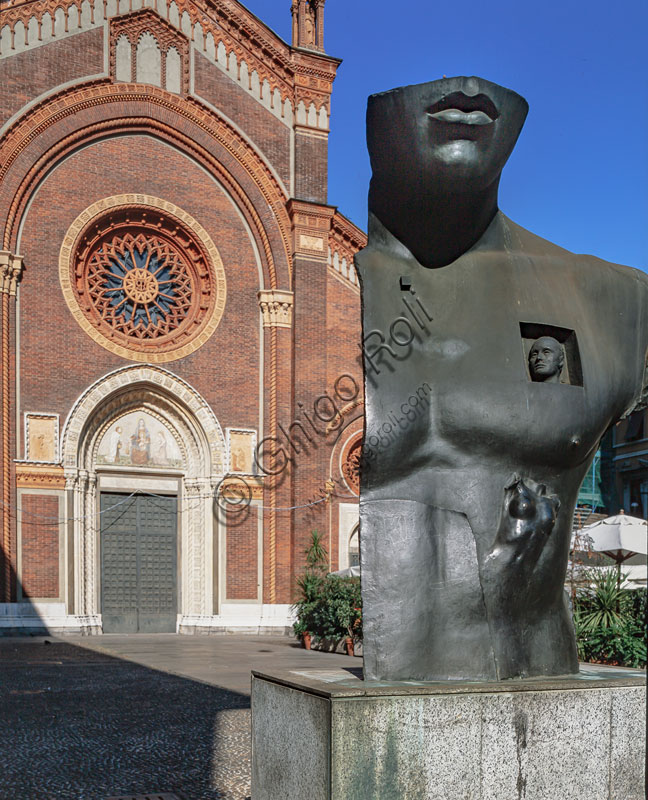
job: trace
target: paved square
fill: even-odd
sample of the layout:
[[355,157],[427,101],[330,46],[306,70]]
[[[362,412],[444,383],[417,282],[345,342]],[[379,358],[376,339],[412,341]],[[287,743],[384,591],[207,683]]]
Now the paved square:
[[103,800],[110,797],[157,797],[174,794],[183,800],[244,800],[250,796],[250,669],[360,667],[362,659],[303,650],[290,637],[222,636],[180,636],[168,634],[88,637],[0,638],[0,725],[6,738],[0,752],[0,800]]

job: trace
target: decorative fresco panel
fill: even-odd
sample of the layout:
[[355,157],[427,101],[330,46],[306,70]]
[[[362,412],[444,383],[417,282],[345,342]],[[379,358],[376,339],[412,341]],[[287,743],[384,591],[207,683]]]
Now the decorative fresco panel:
[[236,430],[228,429],[229,441],[230,463],[230,471],[234,473],[247,474],[255,474],[254,463],[254,452],[256,445],[256,431],[246,430]]
[[41,462],[56,462],[58,458],[58,415],[28,414],[26,416],[25,434],[26,450],[26,460]]
[[111,425],[104,435],[98,449],[97,464],[146,468],[178,468],[183,466],[182,455],[177,443],[171,432],[161,421],[143,411],[136,411],[123,416]]

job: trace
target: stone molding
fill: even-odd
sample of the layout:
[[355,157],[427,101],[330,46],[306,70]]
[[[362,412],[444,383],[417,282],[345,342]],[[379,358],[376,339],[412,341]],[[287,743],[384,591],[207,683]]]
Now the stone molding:
[[366,234],[340,213],[336,212],[333,218],[329,240],[328,266],[342,282],[359,294],[360,289],[357,275],[354,265],[354,254],[368,245]]
[[55,601],[40,601],[36,600],[29,603],[0,603],[0,629],[4,634],[11,632],[48,634],[53,633],[97,634],[101,633],[101,615],[88,616],[82,615],[66,614],[65,602]]
[[295,256],[317,261],[326,262],[329,248],[329,236],[331,229],[331,221],[335,213],[335,208],[325,205],[292,199],[289,203],[289,212],[291,216],[293,231],[293,246]]
[[312,58],[302,59],[303,51],[295,54],[295,86],[294,90],[295,120],[297,124],[324,131],[328,131],[330,110],[330,100],[337,67],[340,62],[336,60],[332,62],[328,57],[319,64],[314,65]]
[[37,465],[32,462],[26,462],[16,461],[16,488],[64,489],[66,485],[66,480],[63,467],[59,466],[45,465],[41,466]]
[[363,424],[363,420],[357,420],[349,426],[349,429],[356,430],[348,436],[341,449],[339,455],[339,461],[336,465],[340,475],[350,492],[358,499],[360,490],[359,481],[359,456],[361,453],[363,434],[362,428]]
[[17,287],[23,272],[23,256],[15,255],[8,251],[0,251],[0,293],[12,296],[16,296]]
[[16,359],[12,347],[15,331],[15,299],[18,283],[22,274],[23,258],[6,250],[0,253],[0,296],[1,300],[0,327],[0,401],[2,453],[2,505],[5,511],[2,515],[2,530],[1,537],[2,551],[5,555],[0,561],[0,599],[10,600],[13,595],[15,584],[11,555],[14,546],[12,525],[8,511],[12,506],[11,465],[12,430],[11,424],[12,406],[14,396]]
[[129,42],[131,49],[129,81],[136,83],[137,45],[143,35],[150,32],[154,37],[159,47],[161,56],[160,71],[161,86],[169,86],[167,79],[167,57],[169,50],[175,49],[180,60],[180,92],[188,95],[190,82],[189,52],[190,48],[188,38],[158,14],[148,9],[141,10],[110,19],[110,73],[113,79],[117,81],[117,44],[120,37],[125,37]]
[[292,292],[279,290],[260,290],[258,293],[258,300],[263,319],[263,324],[264,328],[275,327],[291,328],[293,315],[294,293]]
[[295,620],[293,607],[288,604],[245,603],[228,601],[222,603],[219,614],[210,616],[184,615],[179,618],[178,625],[178,633],[244,633],[261,635],[275,633],[292,633],[292,625]]
[[339,411],[332,421],[328,423],[325,430],[327,435],[338,428],[341,422],[356,409],[361,409],[360,413],[364,413],[364,400],[361,396],[344,405]]
[[122,394],[125,389],[134,389],[138,386],[148,387],[173,398],[176,404],[181,404],[200,424],[208,442],[211,454],[211,474],[219,478],[223,473],[226,452],[225,439],[220,425],[213,411],[199,393],[185,381],[163,368],[151,365],[131,365],[114,371],[95,382],[77,399],[70,412],[64,425],[61,440],[62,460],[64,467],[73,469],[80,465],[77,451],[80,437],[86,426],[91,415],[99,404],[112,395]]
[[218,495],[228,501],[244,502],[252,500],[259,500],[263,499],[264,486],[263,482],[263,478],[247,476],[244,478],[236,476],[227,476],[221,483],[218,490]]

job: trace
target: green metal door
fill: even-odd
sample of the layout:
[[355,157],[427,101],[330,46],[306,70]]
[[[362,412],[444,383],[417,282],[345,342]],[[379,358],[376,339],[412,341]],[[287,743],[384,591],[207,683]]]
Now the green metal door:
[[177,608],[177,497],[152,497],[145,495],[130,496],[126,494],[101,493],[101,583],[103,632],[108,633],[175,632]]

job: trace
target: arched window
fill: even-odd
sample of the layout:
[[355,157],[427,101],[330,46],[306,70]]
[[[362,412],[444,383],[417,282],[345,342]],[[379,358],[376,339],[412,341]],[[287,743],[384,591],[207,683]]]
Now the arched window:
[[137,82],[161,86],[161,53],[155,38],[151,33],[147,32],[142,35],[137,46],[136,73],[136,78]]
[[115,68],[116,80],[128,82],[132,81],[132,68],[131,64],[132,56],[132,50],[130,41],[124,34],[118,38],[116,49],[116,63]]
[[181,60],[178,51],[173,47],[168,50],[166,58],[166,87],[169,92],[177,93],[181,93]]
[[359,526],[357,525],[353,530],[349,539],[348,550],[348,561],[349,567],[359,566],[360,562],[359,553]]

